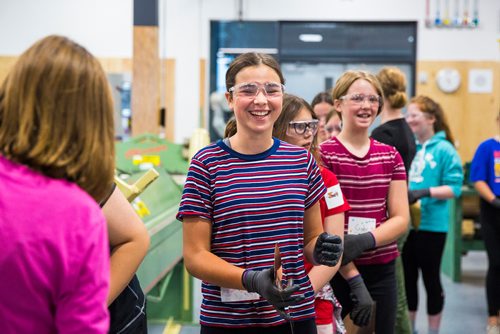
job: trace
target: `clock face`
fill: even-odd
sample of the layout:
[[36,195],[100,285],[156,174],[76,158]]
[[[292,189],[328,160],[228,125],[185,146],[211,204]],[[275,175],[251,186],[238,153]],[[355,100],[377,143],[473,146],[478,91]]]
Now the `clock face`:
[[442,69],[438,71],[436,79],[437,85],[440,90],[446,93],[453,93],[459,88],[461,80],[460,77],[460,73],[455,69],[446,68],[448,69]]

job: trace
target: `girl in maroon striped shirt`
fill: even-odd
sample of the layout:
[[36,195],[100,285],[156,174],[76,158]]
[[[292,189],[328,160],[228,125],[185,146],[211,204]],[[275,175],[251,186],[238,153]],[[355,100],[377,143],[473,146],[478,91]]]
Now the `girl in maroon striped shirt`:
[[[368,325],[373,299],[376,303],[375,333],[393,334],[396,311],[396,281],[394,268],[395,258],[399,255],[395,241],[407,230],[409,215],[405,167],[401,157],[394,147],[377,142],[369,137],[369,128],[382,108],[383,94],[381,87],[375,76],[363,71],[347,71],[337,81],[332,93],[335,108],[342,119],[342,129],[339,135],[321,144],[320,150],[324,166],[335,173],[345,196],[351,207],[345,216],[344,226],[345,232],[345,248],[340,275],[336,275],[332,282],[335,294],[342,304],[344,315],[351,311],[351,317],[357,325]],[[363,288],[363,280],[368,290]]]

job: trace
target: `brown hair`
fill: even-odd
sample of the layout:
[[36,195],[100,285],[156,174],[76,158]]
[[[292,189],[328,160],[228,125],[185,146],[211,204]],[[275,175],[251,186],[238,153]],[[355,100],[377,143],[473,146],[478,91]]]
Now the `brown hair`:
[[385,97],[388,102],[390,107],[395,109],[399,109],[403,108],[406,104],[408,99],[406,93],[406,79],[405,75],[399,68],[393,67],[385,67],[377,74],[377,78],[380,83]]
[[226,87],[227,91],[235,85],[236,75],[243,69],[247,67],[262,65],[266,65],[275,71],[278,75],[282,84],[286,83],[278,63],[271,55],[251,52],[242,54],[235,58],[230,65],[226,73]]
[[228,138],[231,137],[236,134],[237,130],[237,126],[236,119],[234,116],[227,121],[226,126],[224,132],[224,138]]
[[416,104],[419,108],[421,112],[425,113],[434,117],[435,121],[433,125],[434,132],[444,131],[446,135],[447,140],[454,145],[454,139],[452,135],[449,127],[443,110],[440,104],[436,102],[429,97],[421,95],[414,97],[409,102]]
[[313,99],[311,103],[311,107],[314,109],[315,106],[320,103],[324,102],[329,104],[333,106],[333,101],[331,92],[328,92],[324,91],[326,92],[321,92],[316,95]]
[[38,41],[21,55],[0,88],[0,153],[10,160],[25,165],[50,177],[64,179],[74,182],[98,201],[105,197],[109,190],[113,181],[114,169],[114,140],[113,105],[108,82],[105,74],[99,63],[86,49],[65,37],[57,36],[49,36]]
[[[377,116],[381,111],[383,106],[384,94],[381,86],[379,82],[375,76],[369,72],[357,70],[350,70],[343,73],[339,79],[337,80],[332,92],[332,97],[334,101],[339,99],[346,94],[352,84],[357,80],[362,79],[367,81],[371,83],[377,92],[377,94],[381,96],[381,101],[379,107],[377,111]],[[338,117],[342,118],[341,112]]]
[[[303,99],[297,96],[289,94],[285,94],[283,100],[283,105],[281,114],[275,122],[273,128],[273,136],[281,140],[285,141],[286,133],[289,126],[289,122],[292,121],[303,108],[307,109],[310,113],[312,119],[318,119],[309,103]],[[317,140],[317,133],[313,138],[311,146],[310,151],[318,163],[320,162],[319,155],[317,148],[318,145]]]

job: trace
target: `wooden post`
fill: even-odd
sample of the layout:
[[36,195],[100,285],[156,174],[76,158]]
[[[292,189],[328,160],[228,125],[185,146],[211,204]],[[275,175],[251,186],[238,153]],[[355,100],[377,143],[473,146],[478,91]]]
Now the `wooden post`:
[[160,80],[159,37],[158,26],[158,0],[134,0],[133,65],[132,88],[132,99],[131,103],[132,111],[132,135],[135,136],[145,133],[159,134],[160,87],[159,86]]

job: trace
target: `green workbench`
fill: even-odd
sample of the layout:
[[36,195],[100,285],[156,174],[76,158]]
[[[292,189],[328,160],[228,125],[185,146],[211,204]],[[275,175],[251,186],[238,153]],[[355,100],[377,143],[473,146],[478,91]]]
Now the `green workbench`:
[[469,251],[481,251],[485,250],[483,240],[473,239],[465,239],[462,235],[462,224],[463,220],[462,203],[465,199],[474,200],[478,197],[478,195],[474,188],[469,185],[464,185],[462,189],[462,195],[458,198],[450,200],[450,213],[449,228],[443,256],[441,270],[445,274],[455,282],[461,282],[461,257]]
[[156,169],[163,169],[170,174],[187,174],[188,166],[188,161],[184,157],[184,149],[183,145],[172,143],[167,140],[156,135],[148,134],[138,136],[128,139],[122,142],[117,142],[115,146],[116,154],[116,159],[117,169],[122,173],[135,173],[146,170],[152,167]]
[[152,183],[137,197],[131,203],[143,221],[150,235],[150,246],[147,254],[137,272],[142,288],[147,295],[148,305],[148,321],[154,321],[164,322],[169,319],[176,321],[187,322],[192,322],[192,279],[185,270],[182,259],[182,223],[175,219],[177,213],[182,194],[182,187],[176,180],[187,173],[187,162],[183,157],[181,145],[177,145],[153,135],[142,135],[116,144],[116,161],[117,169],[122,179],[131,185],[144,174],[148,168],[154,167],[159,174],[158,178]]

